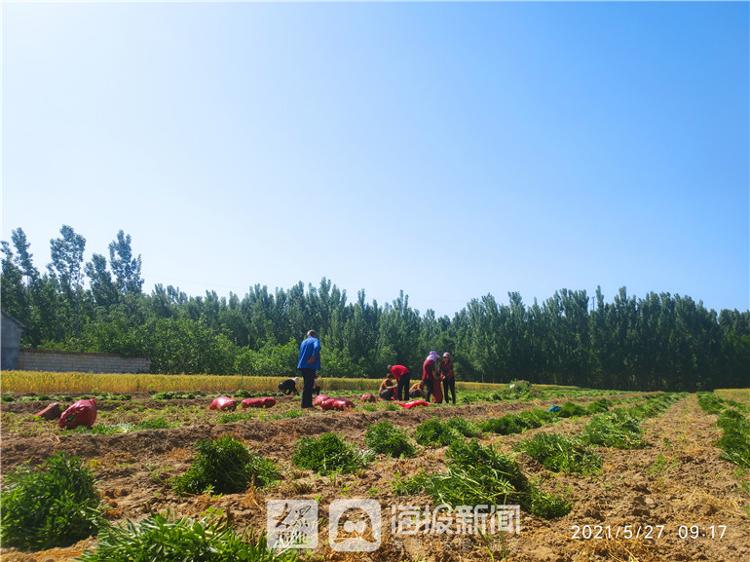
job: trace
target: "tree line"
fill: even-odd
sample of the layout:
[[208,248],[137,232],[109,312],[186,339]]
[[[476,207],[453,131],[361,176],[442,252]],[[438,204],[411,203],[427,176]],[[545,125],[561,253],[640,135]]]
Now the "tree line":
[[155,285],[150,294],[143,291],[140,255],[133,254],[131,237],[120,230],[108,247],[108,258],[97,252],[84,264],[85,238],[66,225],[50,243],[51,261],[42,272],[34,264],[27,237],[21,228],[13,230],[10,243],[2,240],[1,308],[24,324],[23,346],[68,351],[106,352],[151,358],[153,372],[270,375],[294,373],[298,343],[309,328],[318,330],[324,347],[323,376],[369,376],[383,374],[386,364],[403,363],[417,372],[428,350],[452,351],[459,378],[499,383],[513,379],[601,388],[690,390],[750,385],[750,311],[708,309],[690,297],[667,293],[650,293],[639,299],[622,288],[609,303],[598,288],[592,297],[584,290],[560,290],[542,302],[524,303],[518,292],[509,293],[507,305],[488,295],[474,299],[452,317],[414,310],[403,291],[393,302],[380,304],[359,291],[354,300],[326,278],[316,286],[299,283],[285,290],[253,285],[243,297],[233,293],[224,298],[209,290],[202,296],[190,296],[174,286]]

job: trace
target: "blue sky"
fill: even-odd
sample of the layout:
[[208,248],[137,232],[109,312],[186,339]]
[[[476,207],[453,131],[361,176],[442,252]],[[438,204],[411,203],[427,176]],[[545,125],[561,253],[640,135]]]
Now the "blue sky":
[[508,291],[519,290],[527,301],[549,297],[557,288],[603,289],[609,299],[620,285],[639,295],[654,290],[691,295],[713,308],[749,308],[748,185],[748,4],[533,4],[229,4],[5,5],[3,16],[3,240],[19,225],[27,232],[39,267],[49,262],[49,240],[67,223],[87,238],[87,253],[104,252],[120,227],[132,235],[135,251],[141,253],[147,290],[158,282],[177,285],[190,294],[243,292],[253,283],[287,287],[299,280],[316,283],[325,275],[354,296],[360,287],[383,303],[405,289],[415,307],[451,314],[472,298],[491,292],[504,301]]

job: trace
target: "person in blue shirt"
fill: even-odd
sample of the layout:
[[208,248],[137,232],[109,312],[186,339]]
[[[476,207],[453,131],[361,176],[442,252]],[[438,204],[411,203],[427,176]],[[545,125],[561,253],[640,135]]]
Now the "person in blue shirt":
[[312,402],[313,390],[316,376],[316,372],[320,370],[320,355],[321,347],[317,333],[313,330],[309,330],[306,335],[306,339],[301,343],[297,368],[301,372],[303,379],[303,388],[301,400],[301,408],[309,408],[313,406]]

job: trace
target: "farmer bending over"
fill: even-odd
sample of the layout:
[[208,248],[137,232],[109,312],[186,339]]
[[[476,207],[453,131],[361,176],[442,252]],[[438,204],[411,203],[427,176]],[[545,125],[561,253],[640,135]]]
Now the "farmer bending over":
[[303,379],[303,388],[301,402],[301,408],[312,408],[312,403],[313,389],[315,385],[316,372],[320,370],[320,358],[321,346],[317,334],[313,329],[307,332],[307,338],[301,343],[297,367],[301,372]]
[[397,383],[397,390],[396,392],[398,400],[407,400],[408,398],[410,379],[410,372],[408,368],[402,365],[387,365],[387,372],[393,375]]
[[299,394],[297,387],[299,381],[299,377],[292,377],[294,378],[289,378],[279,383],[278,388],[279,391],[286,395],[295,395]]

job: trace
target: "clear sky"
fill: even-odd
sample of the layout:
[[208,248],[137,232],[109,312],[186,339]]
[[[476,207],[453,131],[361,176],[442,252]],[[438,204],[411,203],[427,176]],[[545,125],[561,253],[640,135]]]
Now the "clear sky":
[[147,291],[157,282],[177,285],[190,294],[244,292],[250,284],[287,287],[299,280],[316,283],[325,275],[354,296],[360,288],[383,303],[405,290],[417,308],[452,314],[472,298],[491,292],[505,302],[508,291],[519,290],[527,301],[546,298],[559,288],[603,290],[609,299],[621,285],[640,295],[652,290],[688,294],[714,308],[749,308],[748,4],[535,4],[229,4],[5,5],[3,9],[3,240],[19,225],[28,233],[38,267],[49,262],[49,241],[65,223],[87,238],[87,253],[104,253],[120,227],[133,236],[134,251],[142,254]]

